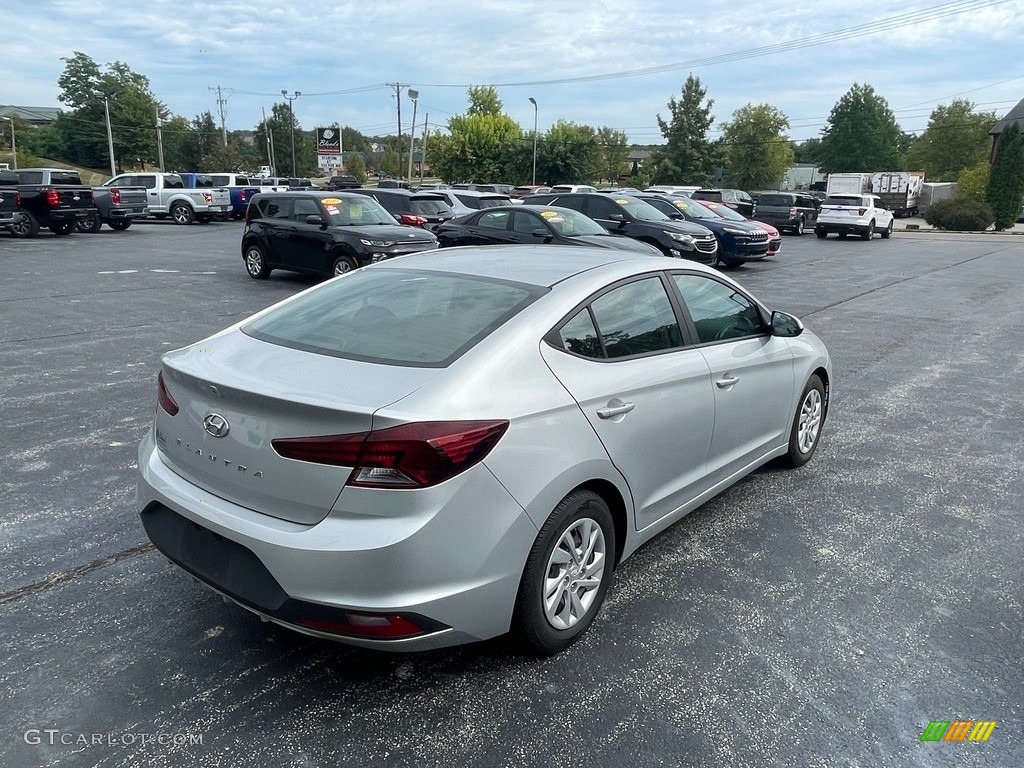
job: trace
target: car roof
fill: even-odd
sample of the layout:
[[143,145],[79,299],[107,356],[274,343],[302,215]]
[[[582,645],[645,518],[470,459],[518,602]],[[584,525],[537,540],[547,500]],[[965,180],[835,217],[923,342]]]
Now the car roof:
[[551,287],[564,280],[587,271],[618,264],[636,267],[637,271],[675,269],[683,267],[713,273],[713,271],[695,262],[670,261],[661,256],[645,256],[630,251],[581,246],[535,245],[491,245],[443,248],[385,260],[364,269],[403,268],[461,274],[523,283],[544,287]]

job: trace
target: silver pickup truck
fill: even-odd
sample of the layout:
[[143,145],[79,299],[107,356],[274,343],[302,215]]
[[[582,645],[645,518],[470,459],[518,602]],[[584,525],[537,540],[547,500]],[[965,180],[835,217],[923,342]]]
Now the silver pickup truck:
[[195,221],[206,223],[217,217],[225,217],[231,210],[230,192],[223,188],[203,189],[187,189],[181,175],[173,173],[146,173],[122,174],[111,179],[103,186],[142,186],[147,188],[147,202],[149,213],[159,219],[169,216],[178,224],[189,224]]

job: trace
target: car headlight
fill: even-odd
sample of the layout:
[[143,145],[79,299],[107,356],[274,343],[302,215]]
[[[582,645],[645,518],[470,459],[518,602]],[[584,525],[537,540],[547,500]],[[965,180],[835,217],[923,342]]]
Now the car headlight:
[[665,234],[674,240],[692,246],[694,243],[694,237],[688,234],[676,232],[665,231]]
[[364,245],[371,247],[390,247],[395,245],[395,241],[379,240],[361,239],[360,242]]
[[728,226],[724,226],[723,229],[725,232],[736,235],[744,235],[748,236],[751,235],[751,232],[747,230],[732,227]]

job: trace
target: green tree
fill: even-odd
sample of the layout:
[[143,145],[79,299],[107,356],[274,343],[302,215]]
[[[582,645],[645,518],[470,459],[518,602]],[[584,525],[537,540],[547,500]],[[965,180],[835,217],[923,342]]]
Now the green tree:
[[707,135],[715,119],[712,113],[713,100],[706,98],[707,90],[701,86],[700,80],[691,74],[682,86],[680,98],[670,97],[668,104],[669,119],[665,120],[658,113],[657,121],[666,144],[657,148],[650,159],[652,178],[655,183],[690,183],[703,184],[710,181],[712,168],[718,161],[716,150]]
[[721,144],[726,164],[726,177],[730,186],[742,189],[776,189],[793,161],[794,152],[785,133],[789,126],[788,118],[779,110],[768,104],[748,104],[734,112],[732,120],[721,124],[722,135]]
[[822,170],[828,173],[843,172],[870,172],[895,170],[902,167],[899,148],[902,133],[886,100],[875,92],[871,85],[854,83],[852,87],[833,107],[822,134],[819,158]]
[[396,177],[400,176],[399,158],[396,150],[392,147],[388,147],[383,154],[380,165],[380,170],[389,175]]
[[366,175],[366,166],[361,154],[351,154],[347,162],[345,169],[348,174],[352,176],[361,184],[365,183]]
[[821,140],[817,138],[812,138],[799,142],[792,142],[791,145],[794,151],[793,163],[812,163],[817,164],[819,160],[818,157],[820,150]]
[[603,126],[597,129],[596,136],[598,153],[596,162],[598,170],[596,176],[599,180],[603,179],[613,183],[628,172],[628,159],[629,151],[628,138],[625,132],[607,126]]
[[1011,227],[1019,216],[1024,195],[1024,139],[1016,122],[1010,122],[1003,129],[998,142],[996,156],[991,168],[987,192],[987,200],[995,217],[995,229],[1001,230]]
[[487,87],[469,88],[469,108],[465,114],[453,116],[448,122],[448,135],[431,137],[429,147],[432,170],[447,182],[497,181],[506,178],[510,164],[523,137],[523,132],[513,119],[501,112],[501,104],[494,89]]
[[554,184],[576,182],[587,183],[596,179],[600,172],[599,166],[600,154],[598,138],[594,130],[588,126],[560,120],[556,122],[539,143],[537,162],[537,176],[548,184]]
[[120,164],[156,163],[156,116],[158,111],[166,112],[165,106],[159,102],[151,92],[148,78],[132,71],[127,64],[117,61],[107,64],[105,71],[86,54],[76,51],[72,57],[64,58],[65,68],[58,80],[60,100],[71,108],[71,113],[60,115],[55,126],[64,147],[64,157],[89,167],[103,167],[109,165],[104,98],[108,101],[115,157]]
[[986,159],[973,167],[961,171],[957,178],[958,190],[957,196],[980,202],[987,202],[987,190],[991,169]]
[[[316,166],[316,152],[314,140],[310,136],[303,132],[297,119],[293,119],[293,115],[287,102],[273,104],[269,116],[255,126],[253,143],[259,150],[261,157],[266,157],[269,136],[272,148],[276,174],[304,176],[311,174]],[[294,132],[296,167],[293,175],[291,145],[293,128]]]
[[503,104],[495,88],[490,86],[469,87],[468,94],[469,104],[466,115],[492,115],[497,116],[502,114]]
[[911,170],[923,170],[926,179],[937,181],[954,181],[962,171],[973,168],[986,161],[991,141],[989,135],[990,127],[998,120],[994,112],[977,112],[972,101],[957,99],[946,105],[940,105],[932,111],[927,128],[912,144],[906,156],[906,167]]

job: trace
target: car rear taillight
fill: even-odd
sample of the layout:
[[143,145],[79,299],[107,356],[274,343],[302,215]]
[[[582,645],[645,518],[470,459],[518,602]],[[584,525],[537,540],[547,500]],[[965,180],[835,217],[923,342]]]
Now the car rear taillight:
[[294,622],[301,626],[327,633],[381,639],[397,639],[424,634],[427,630],[417,624],[409,618],[400,614],[378,614],[344,611],[343,618],[335,620],[314,618],[299,618]]
[[170,415],[173,416],[177,414],[179,410],[179,406],[167,390],[162,372],[158,373],[158,403],[161,408]]
[[15,203],[16,207],[20,207],[21,205],[21,198],[20,193],[16,192],[15,193]]
[[247,193],[243,189],[239,194],[239,198],[241,202],[246,202],[247,200]]
[[111,203],[114,205],[121,205],[121,190],[118,188],[112,188],[110,192]]
[[796,207],[791,207],[788,214],[789,218],[792,219],[796,218],[798,215],[798,211]]
[[46,198],[47,204],[51,207],[57,207],[61,204],[60,195],[57,190],[51,189],[46,194]]
[[865,215],[865,214],[867,210],[866,208],[860,208],[858,211],[858,215],[861,216]]
[[401,214],[399,220],[401,224],[419,227],[424,227],[428,220],[423,216],[407,214]]
[[273,449],[282,457],[301,461],[353,468],[346,485],[376,488],[423,488],[441,483],[482,461],[504,434],[510,423],[506,420],[493,421],[459,421],[411,423],[365,433],[277,439],[272,440]]

